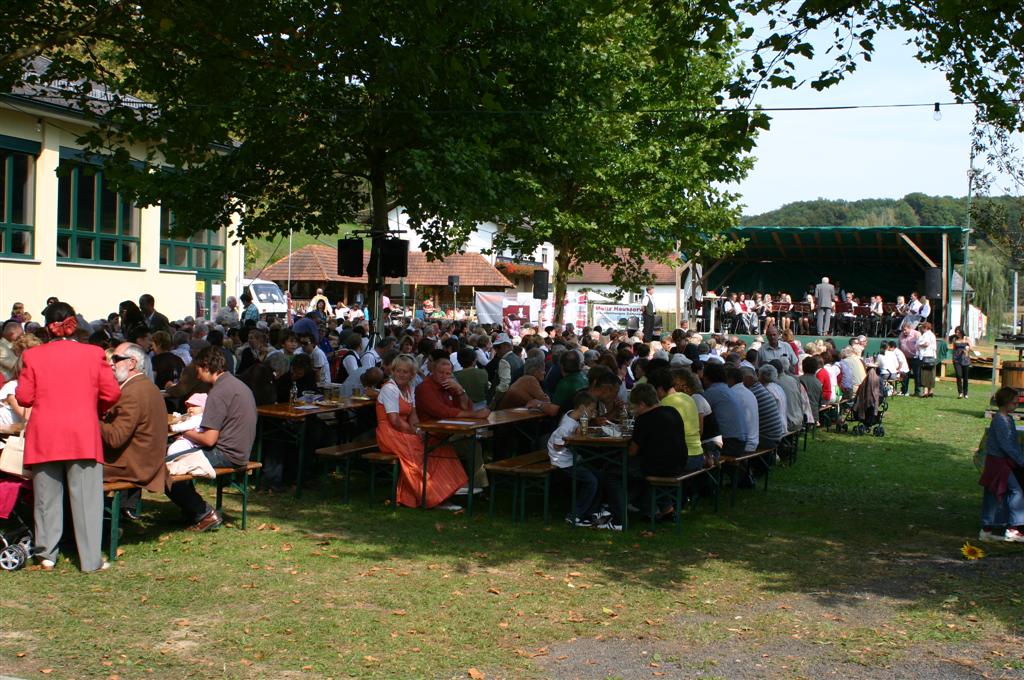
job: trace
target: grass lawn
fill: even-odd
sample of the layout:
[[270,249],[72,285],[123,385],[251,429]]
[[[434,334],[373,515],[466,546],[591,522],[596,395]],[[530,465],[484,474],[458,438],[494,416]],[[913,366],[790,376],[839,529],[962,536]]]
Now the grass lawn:
[[213,534],[188,535],[175,524],[176,508],[148,494],[143,522],[126,526],[123,557],[106,573],[85,576],[66,560],[52,573],[28,570],[0,574],[0,673],[26,678],[190,677],[479,678],[823,677],[1020,677],[1024,670],[1024,605],[1020,588],[1024,545],[986,545],[987,558],[969,563],[959,555],[965,539],[976,540],[981,494],[970,456],[983,430],[987,388],[978,384],[970,401],[956,400],[952,383],[944,382],[933,399],[894,398],[883,438],[821,433],[791,468],[773,470],[768,491],[741,491],[736,506],[713,514],[709,502],[685,516],[681,535],[663,524],[653,536],[640,525],[623,534],[542,525],[536,512],[527,524],[513,525],[508,518],[368,506],[362,494],[345,506],[336,503],[336,480],[296,502],[291,496],[252,496],[249,531],[228,526]]

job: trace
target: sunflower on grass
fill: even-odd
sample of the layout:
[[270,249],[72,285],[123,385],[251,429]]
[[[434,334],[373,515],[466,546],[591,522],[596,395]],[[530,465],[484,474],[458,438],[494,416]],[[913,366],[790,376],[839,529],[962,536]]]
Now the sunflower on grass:
[[981,548],[973,545],[968,542],[965,542],[961,549],[961,554],[968,560],[977,560],[982,558],[986,555],[985,551]]

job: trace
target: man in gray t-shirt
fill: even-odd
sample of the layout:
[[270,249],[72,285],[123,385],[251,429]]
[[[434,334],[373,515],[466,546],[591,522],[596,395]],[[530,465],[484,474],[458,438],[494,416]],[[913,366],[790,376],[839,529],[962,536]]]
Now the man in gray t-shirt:
[[[238,467],[248,462],[255,438],[257,418],[255,399],[247,386],[228,372],[224,355],[218,347],[210,346],[200,351],[193,362],[199,380],[212,385],[209,392],[200,428],[183,433],[185,437],[200,449],[213,467]],[[168,497],[180,507],[193,524],[189,530],[202,531],[218,528],[224,519],[195,491],[192,481],[175,483],[167,493]]]

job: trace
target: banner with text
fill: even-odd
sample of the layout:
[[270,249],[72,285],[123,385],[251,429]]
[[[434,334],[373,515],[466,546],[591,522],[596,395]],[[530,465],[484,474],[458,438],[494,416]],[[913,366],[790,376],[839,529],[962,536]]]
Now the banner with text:
[[622,329],[626,328],[630,317],[640,318],[642,314],[642,307],[638,304],[625,305],[621,304],[604,304],[594,303],[591,309],[591,326],[599,326],[603,329],[610,328],[617,328]]

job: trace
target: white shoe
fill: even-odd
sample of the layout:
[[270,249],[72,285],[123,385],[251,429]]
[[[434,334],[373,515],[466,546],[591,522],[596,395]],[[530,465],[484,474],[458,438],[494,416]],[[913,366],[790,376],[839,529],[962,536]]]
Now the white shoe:
[[1009,542],[1013,542],[1024,543],[1024,533],[1014,528],[1008,528],[1003,539],[1004,541]]
[[613,523],[611,519],[609,519],[596,526],[597,529],[615,531],[621,532],[623,529],[622,525]]
[[994,532],[983,530],[979,530],[978,539],[981,542],[1001,542],[1005,539]]
[[435,509],[441,510],[452,511],[458,511],[464,509],[460,505],[453,503],[443,503],[436,506],[435,505]]

